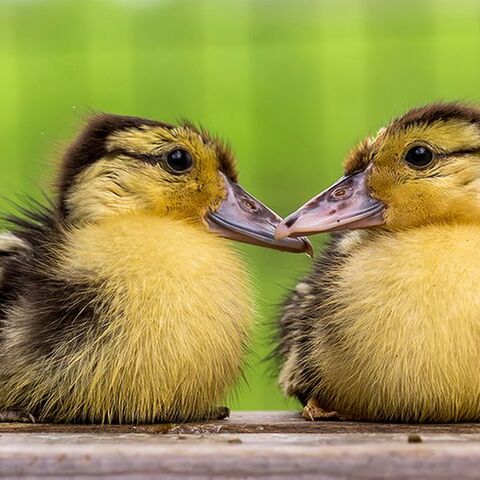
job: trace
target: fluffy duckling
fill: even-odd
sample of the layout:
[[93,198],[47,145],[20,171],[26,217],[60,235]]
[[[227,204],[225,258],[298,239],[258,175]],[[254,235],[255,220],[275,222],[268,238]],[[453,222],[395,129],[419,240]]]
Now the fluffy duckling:
[[0,238],[1,260],[0,421],[29,420],[32,415],[41,421],[64,422],[120,422],[189,421],[227,416],[227,408],[219,407],[240,373],[254,310],[245,265],[225,237],[283,250],[303,253],[310,247],[303,239],[274,240],[273,235],[280,218],[238,186],[233,154],[217,140],[188,123],[177,126],[139,118],[103,114],[94,116],[65,154],[60,174],[58,194],[50,207],[27,211],[23,218],[11,218],[12,232]]
[[304,416],[311,420],[332,417],[374,421],[424,422],[452,422],[480,420],[480,296],[477,290],[480,272],[480,109],[460,104],[435,104],[412,110],[379,131],[375,138],[367,138],[350,154],[345,164],[345,176],[331,187],[307,203],[278,226],[277,236],[343,231],[335,234],[311,273],[299,283],[286,303],[280,322],[280,340],[277,352],[282,365],[280,384],[286,394],[298,398],[304,405]]

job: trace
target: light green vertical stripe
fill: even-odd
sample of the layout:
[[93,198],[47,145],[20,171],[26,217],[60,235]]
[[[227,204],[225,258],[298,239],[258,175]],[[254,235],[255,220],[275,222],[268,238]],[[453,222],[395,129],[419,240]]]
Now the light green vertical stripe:
[[415,105],[424,104],[437,99],[435,91],[436,71],[435,29],[434,20],[435,2],[427,1],[403,0],[399,2],[387,2],[380,0],[367,0],[368,11],[366,17],[366,24],[369,34],[369,84],[367,89],[370,123],[373,132],[388,121]]
[[365,10],[364,3],[353,0],[341,0],[337,2],[323,2],[320,14],[320,33],[317,51],[317,87],[319,91],[319,98],[310,114],[317,127],[319,141],[316,155],[312,155],[313,167],[316,175],[308,175],[303,183],[299,178],[296,183],[304,188],[303,192],[305,200],[342,174],[342,162],[348,152],[358,140],[367,133],[369,127],[367,121],[371,106],[366,93],[372,69],[368,57],[368,45],[370,33],[365,24]]
[[86,0],[84,6],[86,17],[86,26],[83,36],[84,48],[86,52],[87,60],[85,68],[88,96],[81,108],[96,111],[111,111],[116,113],[135,114],[136,109],[135,60],[135,42],[134,27],[136,12],[134,8],[129,7],[127,3],[116,3],[106,0]]
[[134,66],[136,97],[136,107],[138,113],[165,120],[172,121],[186,117],[195,120],[201,120],[204,109],[204,78],[202,60],[202,30],[201,17],[203,8],[202,3],[194,0],[155,2],[142,2],[144,6],[133,9],[135,17],[135,61]]
[[449,100],[480,100],[480,2],[465,0],[454,2],[450,0],[437,0],[432,8],[435,32],[435,54],[436,62],[433,89],[437,98]]
[[1,114],[0,119],[0,138],[1,144],[0,167],[0,206],[2,210],[9,208],[5,199],[10,198],[21,186],[22,174],[21,157],[19,153],[20,149],[21,133],[19,127],[19,108],[21,92],[19,88],[18,69],[18,53],[14,33],[15,11],[11,5],[0,4],[0,107]]
[[[16,56],[18,64],[18,75],[17,80],[21,95],[18,108],[19,114],[18,134],[19,138],[19,161],[22,165],[22,185],[18,193],[28,192],[37,195],[40,186],[48,190],[53,166],[63,147],[62,141],[70,131],[68,127],[71,123],[72,107],[85,97],[84,83],[85,67],[82,52],[83,31],[82,26],[82,7],[79,3],[51,1],[47,2],[18,3],[15,7],[15,19],[13,23],[15,32]],[[69,26],[67,19],[76,18]]]

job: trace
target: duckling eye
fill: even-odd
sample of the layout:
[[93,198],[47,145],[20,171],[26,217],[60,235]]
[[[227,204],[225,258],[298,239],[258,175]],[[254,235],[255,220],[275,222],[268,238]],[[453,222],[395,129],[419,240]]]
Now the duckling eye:
[[173,173],[184,173],[188,171],[192,168],[193,164],[193,160],[189,152],[185,150],[181,149],[175,149],[168,153],[166,157],[166,163],[169,169]]
[[417,146],[411,148],[407,153],[405,157],[405,161],[411,166],[417,168],[423,168],[427,166],[432,162],[433,158],[433,154],[431,150],[424,146],[417,145]]

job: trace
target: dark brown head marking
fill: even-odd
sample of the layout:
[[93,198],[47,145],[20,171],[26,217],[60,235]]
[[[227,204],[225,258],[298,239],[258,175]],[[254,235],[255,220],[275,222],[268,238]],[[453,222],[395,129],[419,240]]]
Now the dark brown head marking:
[[135,117],[101,113],[90,117],[86,125],[67,150],[64,155],[58,179],[59,201],[59,208],[62,213],[65,213],[65,199],[67,191],[72,184],[76,176],[89,166],[96,162],[107,154],[106,145],[107,138],[113,133],[122,130],[134,128],[140,129],[145,126],[169,128],[173,128],[171,125],[161,122]]
[[[108,137],[114,133],[122,130],[135,129],[141,130],[150,127],[160,127],[166,129],[175,129],[173,125],[163,122],[136,117],[101,113],[89,118],[86,125],[67,150],[62,161],[57,183],[58,189],[58,210],[63,217],[67,213],[66,196],[68,191],[75,179],[83,170],[108,154],[106,145]],[[221,171],[233,181],[237,181],[237,174],[234,157],[230,149],[222,142],[209,134],[206,130],[197,127],[191,122],[182,122],[181,126],[192,130],[199,135],[204,143],[214,149],[219,160]]]
[[372,139],[369,137],[367,137],[354,148],[350,153],[344,163],[345,174],[348,175],[352,174],[356,172],[364,170],[367,166],[371,159],[371,151]]
[[[457,102],[447,103],[443,103],[439,102],[411,109],[405,114],[392,121],[388,127],[384,129],[387,134],[401,131],[409,128],[413,126],[425,125],[429,125],[440,122],[459,121],[474,124],[480,124],[480,109],[469,105]],[[372,159],[374,154],[372,147],[373,139],[367,138],[354,148],[344,163],[345,174],[351,174],[364,169]]]
[[475,124],[480,122],[480,110],[467,104],[453,102],[451,103],[435,103],[419,107],[412,109],[404,115],[398,118],[391,123],[389,130],[394,130],[403,129],[417,125],[428,125],[439,122],[446,122],[454,120]]

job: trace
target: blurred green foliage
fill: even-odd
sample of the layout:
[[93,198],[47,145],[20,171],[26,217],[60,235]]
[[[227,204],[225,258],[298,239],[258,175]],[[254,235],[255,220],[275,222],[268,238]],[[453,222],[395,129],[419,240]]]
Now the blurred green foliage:
[[[90,111],[105,111],[149,117],[169,121],[188,117],[229,139],[238,155],[243,185],[281,214],[286,215],[341,174],[341,160],[351,146],[365,135],[374,133],[386,121],[414,105],[442,99],[480,100],[480,1],[305,0],[0,0],[0,185],[2,197],[13,199],[26,192],[37,197],[40,187],[47,189],[53,165],[66,141]],[[285,292],[310,265],[306,257],[241,246],[256,281],[259,310],[258,324],[246,378],[232,402],[234,408],[269,409],[292,407],[277,391],[273,365],[262,360],[269,351],[276,310]],[[3,210],[11,208],[5,200],[0,201]],[[322,238],[316,238],[317,248],[321,248]]]

